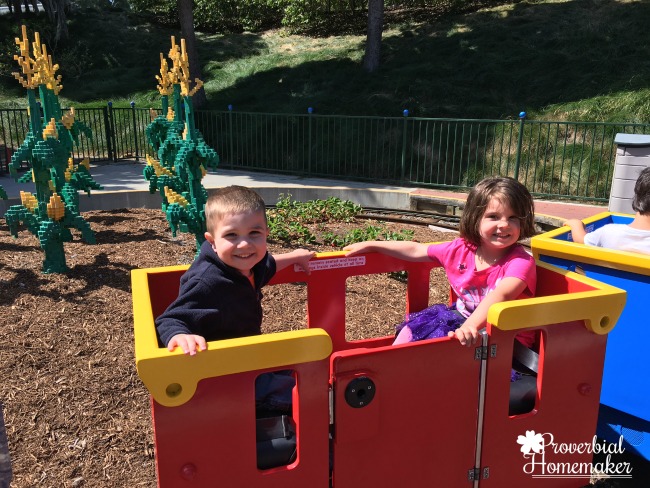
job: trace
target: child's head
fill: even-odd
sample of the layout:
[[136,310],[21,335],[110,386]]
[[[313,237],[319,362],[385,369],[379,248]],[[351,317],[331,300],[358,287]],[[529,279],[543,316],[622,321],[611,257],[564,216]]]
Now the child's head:
[[508,205],[512,211],[520,220],[520,239],[533,236],[535,232],[534,209],[534,203],[532,197],[526,187],[514,178],[506,177],[489,177],[482,180],[472,188],[467,198],[460,222],[460,236],[476,246],[481,246],[480,224],[484,214],[491,201],[495,199],[500,203]]
[[234,186],[223,187],[211,194],[206,203],[205,208],[206,223],[207,231],[211,233],[214,231],[218,223],[227,215],[256,213],[259,212],[263,215],[266,223],[266,208],[265,203],[258,193],[249,188],[241,186],[233,185]]
[[231,186],[220,189],[210,196],[205,206],[207,230],[205,237],[222,262],[247,276],[251,275],[253,267],[266,256],[268,229],[264,202],[260,196],[252,190],[239,186]]
[[650,167],[646,167],[640,174],[635,185],[633,202],[632,203],[632,207],[635,212],[638,212],[642,215],[650,215]]

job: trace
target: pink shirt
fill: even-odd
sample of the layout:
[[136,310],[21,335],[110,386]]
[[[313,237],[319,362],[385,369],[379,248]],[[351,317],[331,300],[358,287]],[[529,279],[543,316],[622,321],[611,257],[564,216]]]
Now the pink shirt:
[[496,263],[488,268],[477,272],[475,264],[476,247],[460,237],[450,242],[429,245],[427,252],[428,256],[434,261],[438,262],[445,270],[451,287],[457,296],[456,308],[465,317],[469,317],[481,301],[490,291],[494,290],[501,280],[506,277],[513,277],[518,278],[525,282],[528,288],[523,293],[528,296],[534,296],[536,288],[536,267],[534,258],[527,253],[521,245],[514,245],[509,253]]

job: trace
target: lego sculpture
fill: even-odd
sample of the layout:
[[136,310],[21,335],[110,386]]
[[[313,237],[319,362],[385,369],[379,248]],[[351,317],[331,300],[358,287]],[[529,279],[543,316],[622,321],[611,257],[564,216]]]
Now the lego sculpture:
[[71,228],[78,228],[84,241],[91,244],[95,242],[94,234],[89,225],[79,214],[79,189],[90,193],[90,189],[102,189],[90,176],[88,158],[75,165],[72,153],[80,135],[91,137],[90,127],[75,119],[74,108],[63,114],[58,98],[61,88],[61,75],[54,77],[59,66],[52,63],[52,58],[47,53],[46,46],[40,44],[39,34],[36,32],[31,56],[25,26],[22,26],[22,39],[15,39],[21,54],[14,56],[23,72],[13,74],[27,91],[29,120],[29,130],[25,140],[20,147],[12,156],[8,171],[15,177],[22,161],[27,161],[32,169],[17,180],[25,183],[32,179],[36,187],[36,194],[21,192],[21,205],[11,206],[5,216],[10,231],[15,238],[21,221],[38,238],[45,253],[45,257],[42,269],[44,273],[61,273],[68,270],[66,263],[63,243],[72,240]]
[[215,150],[208,146],[194,124],[192,97],[202,85],[202,80],[196,79],[194,88],[190,89],[189,62],[183,38],[179,47],[172,36],[169,57],[173,63],[170,70],[164,55],[160,55],[161,64],[158,88],[162,98],[162,116],[152,110],[152,121],[146,129],[147,138],[158,158],[147,157],[147,165],[144,170],[144,177],[148,180],[150,193],[160,192],[162,199],[162,206],[174,237],[178,230],[195,234],[197,252],[205,239],[204,234],[206,229],[204,207],[207,197],[207,192],[201,182],[206,173],[206,167],[217,167],[220,158]]

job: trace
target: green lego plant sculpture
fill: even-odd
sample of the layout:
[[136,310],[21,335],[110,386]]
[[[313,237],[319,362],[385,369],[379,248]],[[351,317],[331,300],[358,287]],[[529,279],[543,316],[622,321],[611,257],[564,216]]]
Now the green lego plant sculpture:
[[[58,66],[53,64],[45,45],[40,44],[39,34],[35,33],[32,56],[29,48],[26,27],[22,26],[22,39],[15,39],[21,54],[14,56],[23,72],[13,74],[27,91],[29,120],[29,132],[21,146],[12,156],[9,167],[10,173],[21,182],[35,181],[36,196],[28,192],[21,192],[21,205],[11,206],[4,216],[12,236],[17,237],[20,223],[24,223],[28,230],[37,236],[45,254],[43,273],[60,273],[68,270],[66,263],[63,243],[72,240],[71,228],[78,228],[84,241],[91,244],[95,242],[94,234],[89,225],[79,213],[79,190],[102,189],[90,176],[88,159],[75,164],[71,155],[81,133],[90,138],[92,134],[89,127],[75,119],[74,108],[63,115],[57,96],[62,88],[61,76],[55,77]],[[32,169],[18,179],[17,171],[23,161],[27,161]]]
[[[159,190],[162,197],[162,206],[174,237],[178,230],[194,234],[196,241],[197,254],[204,239],[206,229],[204,208],[207,198],[207,192],[201,182],[206,173],[206,167],[217,167],[220,158],[215,150],[207,145],[201,133],[195,128],[192,97],[202,86],[201,80],[195,79],[195,87],[190,90],[189,63],[184,41],[182,38],[180,49],[172,36],[169,57],[172,62],[171,70],[162,54],[160,55],[161,63],[160,76],[156,76],[159,83],[157,88],[162,96],[162,115],[158,115],[152,110],[152,121],[146,129],[147,140],[154,150],[158,159],[147,157],[148,163],[144,170],[144,176],[149,182],[149,189],[152,194]],[[168,104],[172,95],[172,105]]]

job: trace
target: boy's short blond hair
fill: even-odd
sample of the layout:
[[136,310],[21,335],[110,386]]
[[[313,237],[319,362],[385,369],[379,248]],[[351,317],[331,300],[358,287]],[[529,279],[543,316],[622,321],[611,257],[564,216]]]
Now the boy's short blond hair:
[[262,212],[266,221],[266,206],[264,201],[258,193],[251,189],[246,187],[235,185],[223,187],[210,195],[205,205],[206,225],[208,232],[212,232],[220,220],[227,215],[246,213]]

